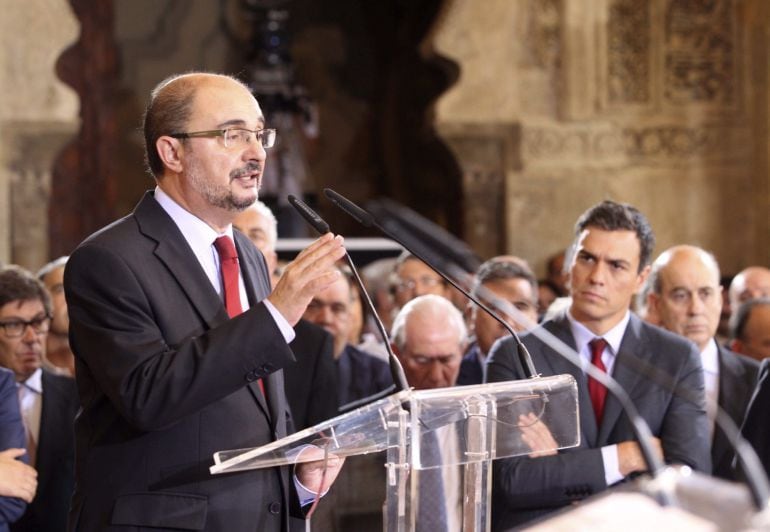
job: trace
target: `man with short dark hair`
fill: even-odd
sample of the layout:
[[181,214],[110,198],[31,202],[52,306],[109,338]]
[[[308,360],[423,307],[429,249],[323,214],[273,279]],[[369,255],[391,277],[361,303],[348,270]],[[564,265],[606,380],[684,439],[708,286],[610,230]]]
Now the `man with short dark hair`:
[[[577,221],[569,268],[572,303],[566,312],[542,324],[542,328],[575,350],[583,360],[610,374],[630,395],[654,436],[651,443],[666,462],[686,464],[700,471],[710,472],[708,421],[706,415],[703,377],[699,354],[692,343],[667,331],[646,324],[628,311],[632,298],[641,288],[648,274],[654,236],[646,218],[634,207],[605,200],[585,212]],[[579,447],[532,456],[498,460],[494,464],[493,530],[502,530],[513,527],[599,492],[633,474],[647,469],[632,428],[617,399],[607,394],[605,388],[561,357],[534,334],[539,328],[523,337],[537,371],[544,375],[572,374],[577,381],[581,437]],[[490,383],[525,378],[526,374],[519,364],[513,339],[506,338],[496,343],[489,356],[487,378]],[[647,376],[660,371],[671,377],[672,382],[659,382]]]
[[703,366],[707,401],[707,410],[711,432],[711,458],[713,475],[728,480],[737,480],[732,465],[734,450],[728,438],[719,426],[715,424],[716,408],[720,408],[738,425],[742,422],[756,382],[758,367],[756,361],[732,352],[718,343],[715,337],[721,313],[722,299],[719,267],[713,255],[696,246],[682,245],[667,249],[655,260],[646,283],[648,287],[648,311],[660,326],[694,342],[699,350]]
[[29,272],[17,266],[8,266],[0,270],[0,365],[14,372],[18,390],[21,411],[26,433],[29,462],[38,472],[39,485],[36,497],[19,521],[12,525],[12,531],[65,530],[74,481],[74,445],[73,422],[79,406],[74,381],[70,378],[59,376],[42,369],[42,361],[45,350],[46,336],[51,323],[51,300],[43,284]]
[[[537,324],[537,305],[538,285],[535,276],[523,260],[509,256],[500,256],[488,260],[479,267],[476,273],[471,293],[507,322],[516,332],[526,331]],[[495,341],[507,335],[507,329],[473,302],[469,302],[467,307],[470,314],[469,321],[475,337],[463,357],[457,384],[462,385],[479,384],[483,382],[483,369],[487,355]],[[511,312],[505,311],[509,305],[517,309],[527,320],[520,322],[515,320]]]
[[341,407],[353,402],[370,396],[387,388],[393,384],[388,364],[374,355],[363,351],[348,343],[351,322],[350,315],[353,288],[349,276],[342,274],[334,283],[314,296],[304,313],[303,318],[323,328],[334,337],[334,358],[336,365],[338,400]]
[[747,300],[734,310],[730,320],[730,348],[734,351],[752,358],[760,362],[766,358],[770,358],[770,297],[762,297]]

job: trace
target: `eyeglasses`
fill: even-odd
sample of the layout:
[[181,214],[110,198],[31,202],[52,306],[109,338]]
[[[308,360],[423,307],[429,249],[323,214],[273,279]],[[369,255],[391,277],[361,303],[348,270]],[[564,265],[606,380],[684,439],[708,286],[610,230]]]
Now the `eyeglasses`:
[[47,315],[43,315],[34,318],[28,321],[17,319],[13,319],[4,321],[0,321],[0,326],[4,331],[5,336],[9,338],[15,338],[23,336],[28,326],[38,335],[48,333],[51,321],[51,316]]
[[396,292],[402,292],[413,291],[419,284],[422,288],[429,289],[444,284],[443,279],[426,276],[424,276],[417,279],[408,279],[398,280],[395,285],[394,288]]
[[251,130],[244,128],[231,127],[218,130],[212,130],[182,133],[173,133],[168,136],[180,139],[200,137],[205,137],[209,138],[218,137],[222,137],[225,148],[244,148],[250,144],[255,139],[266,149],[274,146],[276,135],[276,129],[267,129]]

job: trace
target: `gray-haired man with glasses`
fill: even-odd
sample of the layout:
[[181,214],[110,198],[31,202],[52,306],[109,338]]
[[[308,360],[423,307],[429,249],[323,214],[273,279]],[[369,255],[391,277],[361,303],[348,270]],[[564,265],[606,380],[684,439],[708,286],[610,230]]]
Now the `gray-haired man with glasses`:
[[50,296],[41,282],[29,272],[17,266],[9,266],[0,270],[0,365],[14,372],[26,435],[26,444],[29,463],[38,470],[39,485],[37,495],[22,517],[14,526],[14,530],[64,530],[74,481],[74,442],[73,421],[78,408],[77,396],[73,379],[51,374],[41,368],[52,313]]

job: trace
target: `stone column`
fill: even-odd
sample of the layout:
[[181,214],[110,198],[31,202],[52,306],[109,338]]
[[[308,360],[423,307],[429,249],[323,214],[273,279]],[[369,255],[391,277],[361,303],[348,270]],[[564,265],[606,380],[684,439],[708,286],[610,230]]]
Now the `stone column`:
[[16,263],[33,270],[48,261],[48,209],[50,198],[50,177],[54,158],[65,142],[77,129],[78,100],[72,91],[57,80],[54,65],[61,51],[77,37],[78,26],[66,0],[26,0],[22,2],[10,2],[3,5],[3,15],[0,20],[0,91],[3,95],[3,104],[0,108],[0,263]]

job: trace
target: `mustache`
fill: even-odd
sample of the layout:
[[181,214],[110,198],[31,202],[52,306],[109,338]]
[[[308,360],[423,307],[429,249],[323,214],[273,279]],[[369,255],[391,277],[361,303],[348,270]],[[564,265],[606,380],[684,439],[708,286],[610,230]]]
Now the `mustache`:
[[231,180],[240,178],[248,175],[253,173],[261,171],[262,165],[257,162],[251,161],[241,168],[234,170],[230,173],[230,178]]

